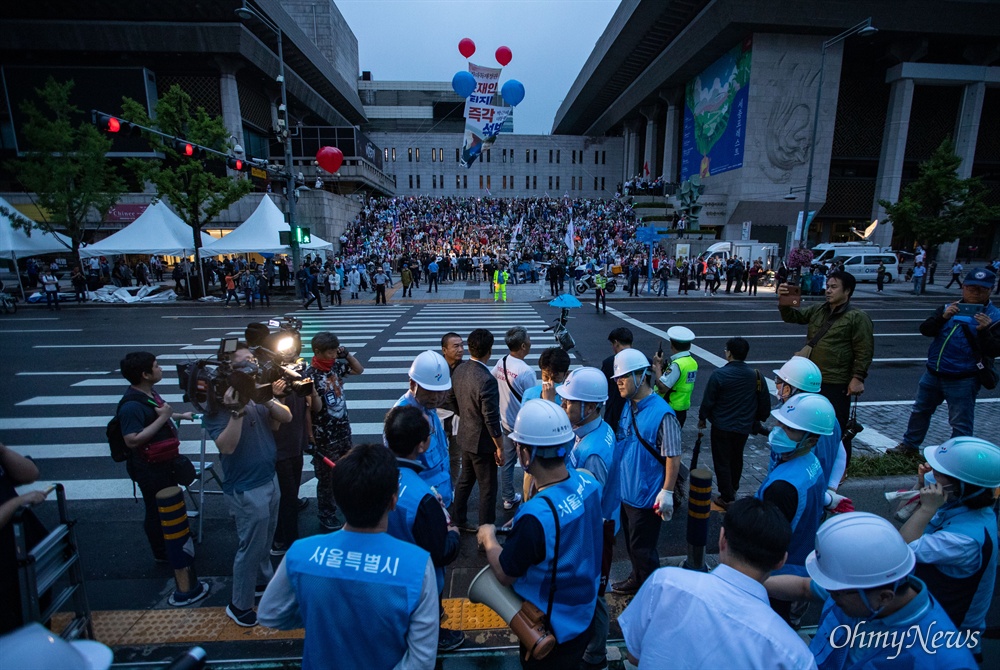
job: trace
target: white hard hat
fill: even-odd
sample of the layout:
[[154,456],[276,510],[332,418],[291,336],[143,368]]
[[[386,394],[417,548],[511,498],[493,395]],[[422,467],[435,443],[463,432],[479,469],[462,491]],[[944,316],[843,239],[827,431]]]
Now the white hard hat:
[[924,457],[933,469],[962,482],[985,488],[995,488],[1000,486],[1000,447],[985,440],[973,437],[963,436],[950,439],[938,446],[929,446],[924,449]]
[[815,550],[806,557],[805,566],[810,577],[820,586],[827,590],[866,589],[892,584],[909,575],[915,565],[915,555],[895,527],[888,521],[876,515],[863,512],[853,512],[835,516],[823,524],[817,531]]
[[446,391],[452,389],[449,366],[443,356],[435,351],[428,350],[421,353],[416,357],[410,367],[408,376],[422,388],[429,391]]
[[794,356],[780,367],[782,368],[773,371],[776,377],[802,392],[819,393],[822,381],[822,373],[816,364],[806,357]]
[[693,342],[696,336],[689,328],[682,326],[673,326],[667,330],[667,335],[670,340],[682,343],[688,343]]
[[633,348],[628,348],[622,350],[615,355],[613,367],[613,378],[620,377],[630,372],[646,369],[650,367],[650,363],[643,353]]
[[582,367],[570,372],[563,383],[555,388],[560,397],[567,400],[601,403],[606,402],[608,398],[608,382],[602,371],[593,367]]
[[509,435],[510,439],[522,445],[536,447],[559,447],[565,445],[574,438],[573,430],[567,415],[560,406],[551,401],[543,399],[531,399],[524,404],[519,411],[515,420],[514,429]]
[[780,407],[771,412],[771,416],[780,422],[792,428],[820,435],[832,435],[836,424],[836,416],[834,408],[828,399],[816,393],[803,393],[792,397]]
[[37,623],[30,623],[0,638],[0,649],[3,649],[3,656],[5,667],[18,668],[57,668],[61,670],[105,670],[110,667],[113,661],[113,653],[109,647],[98,642],[87,640],[69,642]]

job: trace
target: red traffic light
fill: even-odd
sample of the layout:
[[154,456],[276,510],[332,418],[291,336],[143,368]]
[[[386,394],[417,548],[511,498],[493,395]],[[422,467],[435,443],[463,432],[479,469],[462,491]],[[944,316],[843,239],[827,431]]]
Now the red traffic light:
[[115,133],[119,132],[121,124],[117,118],[109,117],[107,124],[107,128],[108,132]]
[[250,170],[251,166],[248,162],[234,156],[229,156],[227,159],[227,167],[232,170],[239,172],[246,172]]
[[194,155],[195,151],[194,146],[189,143],[185,143],[183,148],[183,152],[185,155],[190,157]]
[[200,159],[205,158],[206,154],[205,148],[201,146],[182,139],[176,139],[173,146],[175,151],[185,157]]

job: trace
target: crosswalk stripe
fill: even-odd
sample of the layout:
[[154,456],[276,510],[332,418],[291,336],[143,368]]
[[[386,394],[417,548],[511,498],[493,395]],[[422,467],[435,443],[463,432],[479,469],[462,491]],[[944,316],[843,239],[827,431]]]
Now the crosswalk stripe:
[[[104,428],[112,417],[109,414],[105,416],[75,416],[24,418],[0,418],[0,430],[36,430],[59,429]],[[382,435],[382,422],[356,423],[352,421],[351,425],[352,433],[358,435]],[[350,411],[351,403],[349,399],[348,403]]]
[[[373,356],[366,359],[370,362],[412,362],[414,356]],[[530,353],[524,358],[527,360],[537,360],[541,354],[536,353]],[[503,354],[494,354],[489,361],[498,361],[502,358]],[[381,350],[387,350],[384,346]]]

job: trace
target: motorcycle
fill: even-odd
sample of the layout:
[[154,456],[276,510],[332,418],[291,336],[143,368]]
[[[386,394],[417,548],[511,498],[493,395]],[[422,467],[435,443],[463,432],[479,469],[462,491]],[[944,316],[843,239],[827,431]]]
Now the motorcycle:
[[[575,286],[578,294],[583,294],[589,289],[596,289],[596,283],[593,275],[586,275],[580,279],[576,281]],[[617,283],[615,279],[608,279],[605,289],[607,293],[612,293],[616,291],[617,287]]]

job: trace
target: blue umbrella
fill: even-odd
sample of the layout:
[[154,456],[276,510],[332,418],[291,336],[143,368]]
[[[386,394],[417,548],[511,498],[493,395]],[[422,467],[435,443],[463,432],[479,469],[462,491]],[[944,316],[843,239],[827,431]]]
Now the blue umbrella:
[[555,307],[567,309],[570,308],[577,308],[582,306],[582,303],[575,297],[569,294],[561,294],[556,298],[548,302],[548,305]]

